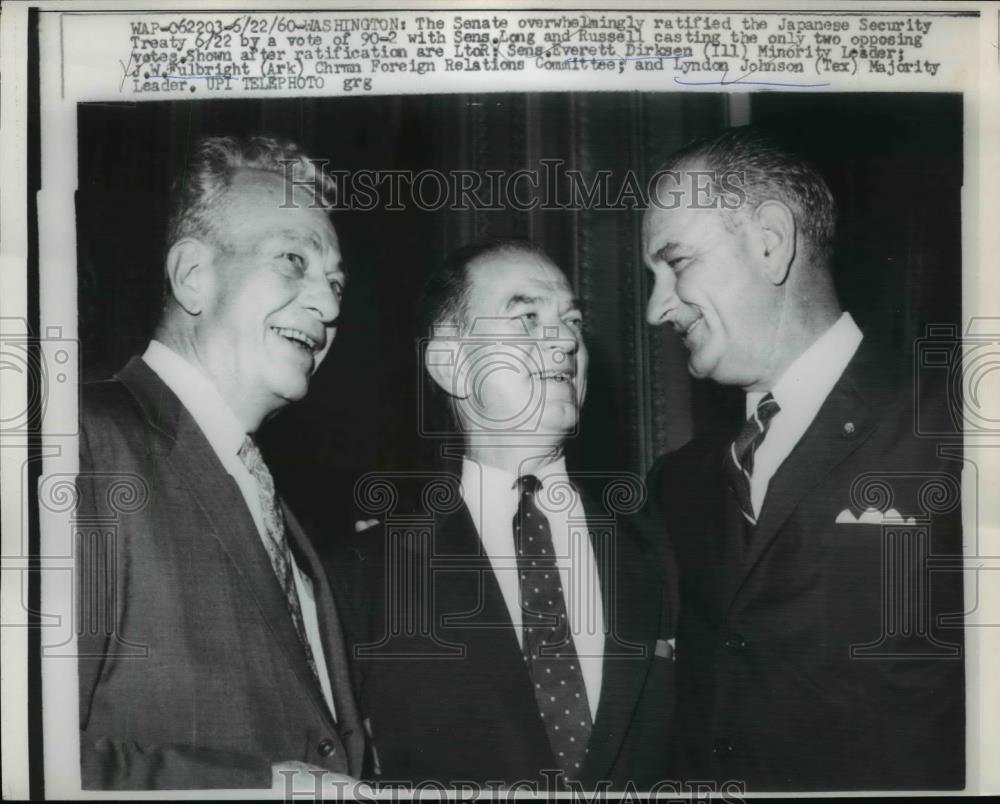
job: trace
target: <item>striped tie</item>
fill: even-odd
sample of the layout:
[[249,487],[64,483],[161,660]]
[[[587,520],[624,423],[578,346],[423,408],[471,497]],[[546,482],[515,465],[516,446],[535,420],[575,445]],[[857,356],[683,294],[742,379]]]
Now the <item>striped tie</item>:
[[774,415],[780,411],[780,406],[769,392],[759,402],[753,414],[745,423],[740,433],[730,447],[726,466],[740,511],[751,527],[757,524],[751,499],[750,483],[754,465],[754,454],[764,439]]

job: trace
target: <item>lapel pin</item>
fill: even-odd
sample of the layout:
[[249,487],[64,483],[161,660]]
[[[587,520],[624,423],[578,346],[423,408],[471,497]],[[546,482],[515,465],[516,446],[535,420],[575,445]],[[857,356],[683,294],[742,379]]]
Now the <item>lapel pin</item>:
[[854,423],[849,421],[843,425],[843,432],[845,436],[850,436],[854,434],[856,428]]

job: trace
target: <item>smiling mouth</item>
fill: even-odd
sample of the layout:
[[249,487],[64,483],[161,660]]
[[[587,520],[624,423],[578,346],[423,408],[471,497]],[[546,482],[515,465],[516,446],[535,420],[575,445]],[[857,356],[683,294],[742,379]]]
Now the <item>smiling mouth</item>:
[[686,342],[690,335],[696,327],[704,321],[704,317],[700,316],[684,328],[677,327],[675,328],[681,338]]
[[318,341],[300,330],[291,328],[284,327],[270,326],[271,331],[312,356],[322,348],[322,344]]
[[542,380],[547,380],[562,383],[568,383],[573,380],[574,374],[570,372],[559,370],[548,370],[540,372],[533,372],[532,376]]

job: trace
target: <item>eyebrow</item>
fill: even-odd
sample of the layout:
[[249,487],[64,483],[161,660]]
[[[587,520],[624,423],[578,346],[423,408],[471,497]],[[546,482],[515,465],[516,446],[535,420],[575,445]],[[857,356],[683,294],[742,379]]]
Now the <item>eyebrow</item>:
[[651,256],[656,260],[666,261],[667,257],[669,253],[678,249],[679,245],[678,243],[671,241],[665,244]]
[[509,311],[515,307],[522,305],[528,305],[540,303],[542,301],[542,297],[538,296],[530,296],[518,293],[510,297],[503,308],[505,312]]
[[[538,296],[531,296],[519,293],[511,296],[503,308],[505,312],[509,311],[514,308],[521,305],[530,305],[544,302],[546,297]],[[569,309],[582,309],[582,304],[579,298],[575,296],[570,299]]]
[[318,251],[322,250],[321,242],[315,234],[304,234],[288,229],[279,231],[279,235],[292,240],[306,243]]

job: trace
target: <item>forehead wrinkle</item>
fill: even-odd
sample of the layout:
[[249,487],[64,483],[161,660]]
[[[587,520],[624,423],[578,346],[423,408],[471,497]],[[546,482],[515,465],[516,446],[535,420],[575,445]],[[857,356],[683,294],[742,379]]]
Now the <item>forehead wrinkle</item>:
[[321,241],[314,232],[310,231],[306,233],[293,229],[288,228],[281,230],[281,234],[292,239],[302,240],[315,247],[319,248],[321,245]]
[[550,261],[536,258],[532,255],[514,255],[514,259],[504,253],[479,256],[466,266],[470,309],[489,309],[506,314],[517,304],[544,304],[553,303],[563,296],[572,292],[558,267]]
[[279,249],[284,250],[288,247],[296,248],[303,247],[322,255],[324,251],[317,238],[312,235],[304,235],[294,230],[286,228],[265,226],[253,240],[251,246],[253,253],[266,254],[272,253]]

